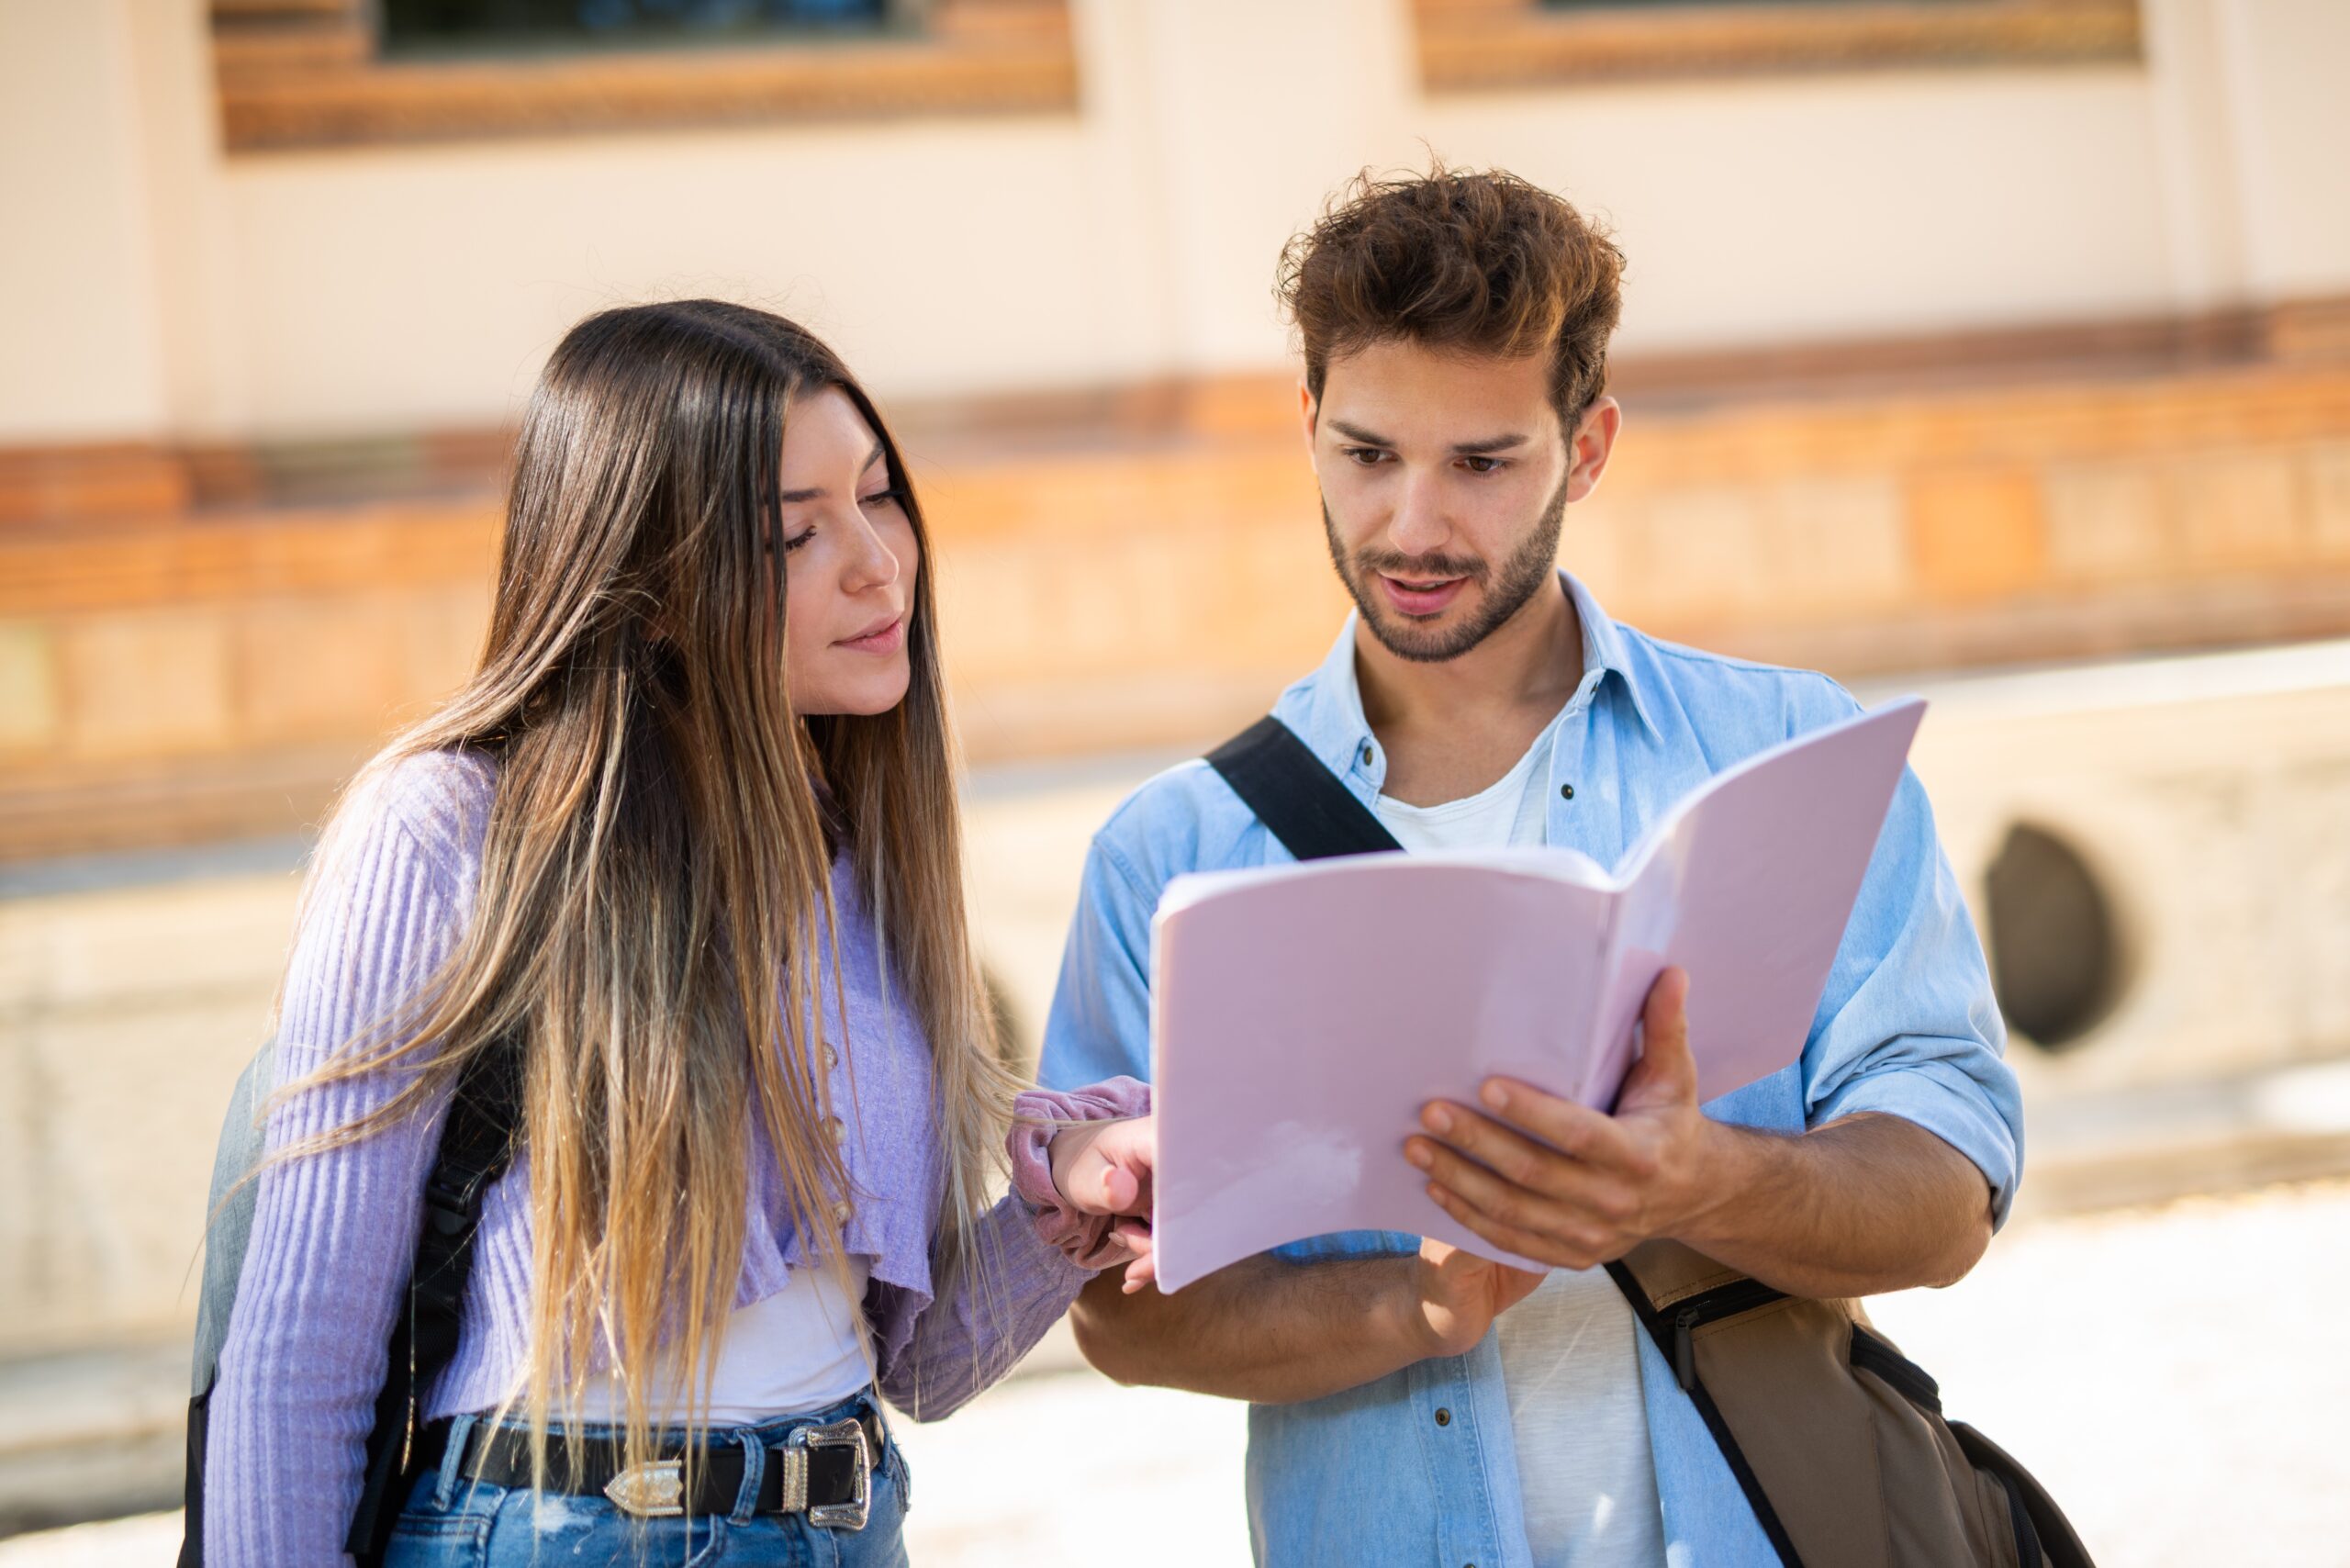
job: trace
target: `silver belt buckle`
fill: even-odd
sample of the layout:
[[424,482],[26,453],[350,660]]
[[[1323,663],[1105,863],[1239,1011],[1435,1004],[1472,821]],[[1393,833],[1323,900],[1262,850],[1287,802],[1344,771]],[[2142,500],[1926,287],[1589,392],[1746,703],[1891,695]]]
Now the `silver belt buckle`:
[[860,1421],[853,1417],[836,1422],[802,1428],[791,1435],[791,1445],[809,1449],[841,1448],[851,1451],[854,1462],[853,1495],[848,1503],[810,1506],[806,1513],[811,1523],[822,1528],[857,1531],[866,1527],[869,1516],[872,1456],[867,1433]]
[[637,1518],[666,1518],[683,1516],[682,1462],[677,1459],[636,1464],[618,1473],[603,1489],[605,1496],[623,1512]]

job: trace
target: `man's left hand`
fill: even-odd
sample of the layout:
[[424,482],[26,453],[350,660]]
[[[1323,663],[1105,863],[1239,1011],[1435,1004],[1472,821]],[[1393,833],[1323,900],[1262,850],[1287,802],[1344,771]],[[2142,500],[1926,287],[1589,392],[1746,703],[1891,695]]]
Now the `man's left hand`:
[[1710,1174],[1721,1129],[1700,1112],[1686,1024],[1687,976],[1681,969],[1667,969],[1645,999],[1643,1054],[1628,1075],[1612,1115],[1553,1096],[1515,1080],[1493,1078],[1481,1086],[1482,1109],[1439,1100],[1425,1106],[1421,1120],[1429,1136],[1406,1139],[1405,1156],[1429,1176],[1428,1193],[1451,1217],[1487,1240],[1521,1257],[1561,1267],[1584,1270],[1617,1259],[1651,1238],[1683,1235],[1721,1197]]

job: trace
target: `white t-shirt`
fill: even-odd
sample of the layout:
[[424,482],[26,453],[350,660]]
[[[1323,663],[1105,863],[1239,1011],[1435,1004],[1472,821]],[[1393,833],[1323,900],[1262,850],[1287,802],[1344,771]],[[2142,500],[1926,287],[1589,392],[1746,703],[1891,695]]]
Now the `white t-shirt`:
[[[777,1417],[822,1410],[860,1391],[873,1377],[860,1332],[860,1305],[868,1282],[869,1259],[851,1254],[845,1290],[832,1265],[814,1263],[790,1271],[784,1289],[732,1313],[715,1366],[707,1418],[711,1425],[753,1425]],[[575,1420],[620,1424],[625,1417],[625,1394],[606,1372],[591,1372]],[[653,1425],[680,1424],[687,1401],[673,1357],[665,1357],[651,1411]]]
[[[1658,1568],[1665,1562],[1662,1526],[1646,1422],[1633,1316],[1603,1269],[1585,1271],[1552,1270],[1535,1292],[1499,1318],[1499,1350],[1511,1412],[1528,1543],[1537,1568]],[[1502,780],[1472,797],[1423,808],[1378,797],[1374,813],[1408,851],[1434,851],[1531,846],[1544,844],[1554,722]]]

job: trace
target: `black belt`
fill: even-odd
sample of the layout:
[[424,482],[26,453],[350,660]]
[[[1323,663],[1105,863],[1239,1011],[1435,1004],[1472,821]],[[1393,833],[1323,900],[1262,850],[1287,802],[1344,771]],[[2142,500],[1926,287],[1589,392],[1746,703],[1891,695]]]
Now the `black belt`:
[[[546,1454],[545,1489],[575,1495],[602,1495],[623,1511],[639,1517],[728,1516],[736,1509],[748,1457],[739,1443],[705,1447],[699,1456],[688,1494],[681,1445],[665,1447],[649,1462],[623,1467],[617,1439],[585,1441],[560,1432],[549,1432]],[[881,1460],[887,1433],[877,1409],[868,1406],[856,1417],[794,1428],[780,1442],[767,1445],[753,1513],[781,1515],[806,1512],[811,1524],[856,1530],[866,1525],[872,1468]],[[529,1488],[533,1481],[528,1428],[478,1425],[469,1428],[457,1469],[461,1475],[503,1487]],[[416,1469],[430,1469],[444,1455],[452,1421],[434,1421],[421,1436]]]

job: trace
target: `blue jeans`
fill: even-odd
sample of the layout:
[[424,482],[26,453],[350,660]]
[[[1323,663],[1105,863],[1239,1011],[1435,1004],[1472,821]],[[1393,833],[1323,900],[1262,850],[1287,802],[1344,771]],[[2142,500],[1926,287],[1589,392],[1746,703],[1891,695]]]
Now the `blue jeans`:
[[[759,1465],[747,1466],[742,1503],[731,1513],[642,1519],[624,1513],[604,1496],[499,1487],[459,1474],[456,1458],[476,1417],[459,1417],[442,1464],[417,1479],[393,1532],[384,1568],[599,1568],[606,1564],[649,1568],[907,1568],[901,1527],[908,1504],[908,1468],[894,1439],[872,1472],[868,1523],[858,1532],[815,1526],[802,1515],[753,1517],[745,1509],[756,1492]],[[773,1448],[798,1427],[845,1418],[871,1406],[869,1394],[860,1394],[825,1411],[778,1418],[752,1427],[713,1427],[707,1435],[711,1447]],[[571,1429],[592,1438],[610,1438],[611,1428],[588,1425]]]

